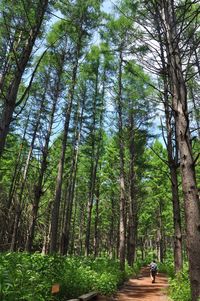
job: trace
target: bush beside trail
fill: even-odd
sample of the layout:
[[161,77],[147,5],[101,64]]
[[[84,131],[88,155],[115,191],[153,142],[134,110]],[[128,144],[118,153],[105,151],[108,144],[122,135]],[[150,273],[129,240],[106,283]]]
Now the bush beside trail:
[[169,278],[169,295],[173,301],[192,301],[191,290],[189,278],[189,271],[188,264],[185,264],[183,268],[183,271],[181,271],[174,277]]
[[168,294],[170,298],[170,300],[177,301],[192,301],[190,284],[189,277],[189,270],[188,263],[185,263],[182,271],[181,271],[176,274],[175,275],[174,269],[174,265],[172,261],[173,260],[166,260],[165,263],[159,264],[159,271],[168,274],[169,278],[169,283]]
[[[103,257],[93,258],[78,257],[48,256],[44,256],[40,254],[16,253],[7,253],[5,254],[0,254],[0,300],[3,301],[38,301],[65,300],[76,297],[91,290],[95,290],[102,294],[109,295],[113,294],[122,283],[132,275],[137,274],[140,268],[140,264],[136,264],[132,269],[127,264],[125,272],[120,271],[119,261]],[[60,283],[60,292],[55,297],[51,293],[51,286],[56,283]]]

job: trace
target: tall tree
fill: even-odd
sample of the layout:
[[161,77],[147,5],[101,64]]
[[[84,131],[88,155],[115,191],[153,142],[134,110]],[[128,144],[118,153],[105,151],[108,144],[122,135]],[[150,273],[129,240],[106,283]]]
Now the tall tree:
[[125,137],[127,141],[126,144],[129,150],[129,157],[127,158],[129,171],[128,174],[128,222],[127,245],[127,259],[129,264],[133,265],[135,259],[137,236],[138,213],[137,202],[139,190],[138,183],[140,176],[137,169],[140,164],[140,175],[143,169],[140,163],[140,159],[144,150],[142,146],[148,141],[148,129],[151,125],[151,120],[153,116],[152,112],[155,106],[149,101],[149,97],[152,90],[151,88],[145,85],[145,80],[150,82],[150,79],[134,61],[129,60],[126,65],[123,77],[123,94],[127,104],[125,107],[127,117],[126,120],[127,134]]
[[[32,50],[34,46],[36,39],[40,34],[41,27],[48,4],[48,0],[43,0],[32,3],[28,1],[20,1],[13,3],[13,1],[1,1],[2,12],[0,21],[3,28],[1,31],[2,36],[0,37],[3,50],[2,59],[3,63],[0,70],[1,74],[0,84],[1,96],[0,137],[0,155],[2,155],[10,125],[12,121],[14,110],[23,100],[25,94],[19,99],[17,101],[18,92],[21,80],[31,56]],[[27,90],[23,93],[29,92]]]
[[171,181],[172,199],[173,206],[174,228],[174,259],[175,271],[177,272],[181,270],[183,265],[182,252],[182,240],[181,219],[179,198],[178,179],[178,169],[179,165],[178,158],[178,146],[176,140],[176,130],[174,130],[174,115],[171,104],[171,98],[169,94],[170,88],[170,83],[168,65],[166,60],[165,49],[163,42],[162,35],[162,31],[159,19],[155,16],[159,15],[159,11],[158,6],[154,5],[155,9],[154,14],[152,10],[151,11],[155,24],[155,34],[158,40],[160,49],[160,67],[161,65],[160,78],[162,79],[163,87],[160,83],[160,88],[164,90],[160,94],[161,101],[164,106],[166,130],[166,139],[163,137],[166,144],[168,155],[168,161],[167,163],[169,167]]
[[[55,198],[53,203],[51,225],[51,229],[50,252],[52,253],[56,251],[57,249],[58,225],[62,186],[62,180],[64,167],[64,163],[67,143],[67,139],[72,108],[74,99],[74,95],[76,84],[79,65],[79,60],[82,55],[83,48],[87,43],[92,31],[98,23],[100,6],[101,1],[97,1],[95,4],[93,0],[88,0],[83,3],[78,0],[76,2],[72,1],[66,1],[63,6],[63,2],[58,4],[61,11],[68,21],[66,24],[65,29],[70,37],[73,46],[72,55],[73,58],[72,63],[71,80],[69,84],[67,102],[65,110],[65,117],[63,133],[62,148],[59,160],[55,194]],[[73,24],[69,25],[70,20],[74,20]],[[88,10],[89,7],[93,9]]]
[[[38,215],[39,205],[41,197],[43,193],[43,184],[44,176],[46,172],[47,168],[47,162],[49,150],[49,146],[50,140],[52,133],[52,129],[53,125],[58,102],[61,92],[63,84],[63,70],[65,63],[66,57],[66,53],[61,48],[61,53],[57,52],[55,58],[55,50],[49,53],[47,61],[48,61],[47,67],[43,66],[44,71],[39,73],[40,78],[45,77],[43,78],[48,78],[53,77],[53,83],[48,80],[48,89],[52,89],[52,84],[54,85],[54,89],[53,93],[50,91],[48,92],[50,97],[52,98],[52,103],[51,108],[47,109],[43,113],[43,115],[49,114],[47,122],[48,124],[47,131],[44,138],[44,144],[42,147],[41,166],[40,164],[38,179],[37,183],[34,187],[34,198],[32,206],[30,222],[28,233],[26,241],[26,245],[25,249],[30,252],[32,249],[36,222]],[[44,61],[43,65],[47,63]]]
[[72,161],[70,169],[69,179],[66,186],[66,194],[64,208],[63,226],[62,226],[60,238],[60,250],[61,254],[67,254],[69,250],[70,236],[71,225],[72,219],[73,207],[74,203],[75,187],[77,175],[78,163],[79,147],[82,129],[84,110],[85,112],[85,104],[86,92],[85,77],[82,82],[79,78],[80,83],[79,84],[80,93],[77,97],[77,106],[74,119],[75,119],[74,124],[74,131],[73,146]]
[[160,142],[156,140],[152,147],[146,149],[143,158],[143,162],[146,166],[141,185],[143,186],[142,195],[141,193],[142,201],[138,205],[139,216],[138,235],[143,257],[147,254],[149,249],[155,254],[157,255],[158,259],[162,261],[164,257],[166,240],[172,241],[173,231],[172,204],[170,194],[170,176],[168,173],[168,166],[166,166],[167,154],[166,150]]
[[93,88],[90,103],[90,109],[92,117],[87,126],[90,128],[88,139],[90,142],[91,146],[89,151],[91,160],[90,167],[89,189],[89,193],[87,207],[87,222],[86,229],[85,250],[85,254],[88,256],[90,252],[90,248],[91,224],[92,213],[95,196],[96,189],[97,175],[99,167],[100,151],[102,139],[101,135],[102,117],[103,112],[102,95],[100,88],[100,84],[104,86],[104,81],[102,77],[101,70],[101,53],[99,47],[94,46],[91,50],[91,52],[88,56],[88,66],[86,67],[89,72],[88,75],[89,80],[88,85]]
[[[154,11],[154,18],[158,18],[162,31],[162,44],[165,52],[164,54],[167,62],[170,90],[169,88],[172,101],[172,108],[175,121],[176,137],[178,146],[182,183],[182,187],[184,196],[187,240],[187,246],[189,262],[190,275],[192,294],[192,299],[196,301],[200,294],[200,283],[199,279],[200,261],[197,255],[200,241],[199,236],[200,234],[198,225],[200,217],[200,212],[198,195],[195,172],[195,160],[193,156],[190,132],[190,124],[188,110],[188,97],[187,80],[192,76],[189,71],[191,64],[191,59],[198,42],[191,49],[190,42],[197,29],[197,22],[199,14],[199,5],[194,1],[179,1],[177,2],[164,0],[159,2],[151,2],[150,10]],[[185,32],[191,29],[189,37]],[[161,69],[157,66],[157,71]],[[157,51],[153,45],[152,47]],[[149,32],[148,28],[145,29]]]

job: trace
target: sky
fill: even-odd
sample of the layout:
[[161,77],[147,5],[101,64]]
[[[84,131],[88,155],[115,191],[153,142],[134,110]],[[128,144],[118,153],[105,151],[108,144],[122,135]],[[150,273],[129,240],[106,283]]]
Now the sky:
[[111,12],[113,4],[113,3],[117,2],[115,0],[111,1],[113,0],[105,0],[103,4],[103,10],[108,13],[109,12]]

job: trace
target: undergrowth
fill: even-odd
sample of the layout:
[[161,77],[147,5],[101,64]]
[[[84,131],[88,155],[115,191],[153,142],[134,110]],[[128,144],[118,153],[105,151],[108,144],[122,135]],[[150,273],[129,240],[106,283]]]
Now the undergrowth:
[[[139,271],[141,266],[139,263],[135,264],[133,268],[131,268],[127,265],[124,273],[120,271],[119,261],[106,258],[95,258],[76,257],[48,256],[43,256],[39,254],[15,253],[7,253],[5,254],[0,254],[0,301],[40,301],[65,300],[76,297],[84,293],[94,290],[98,291],[101,294],[109,295],[113,294],[122,283],[132,275],[136,275]],[[51,295],[51,286],[56,283],[60,283],[60,292],[56,295]]]
[[192,301],[190,285],[189,278],[189,271],[188,266],[189,265],[185,264],[183,269],[184,270],[176,274],[176,276],[172,278],[171,276],[169,279],[169,295],[172,300],[177,301]]
[[168,258],[164,263],[160,264],[159,265],[159,272],[163,272],[167,274],[169,277],[168,282],[169,280],[168,296],[169,294],[170,300],[177,301],[190,301],[192,300],[191,296],[191,292],[189,278],[189,270],[188,265],[189,264],[185,263],[182,271],[175,274],[174,269],[173,259],[172,258]]

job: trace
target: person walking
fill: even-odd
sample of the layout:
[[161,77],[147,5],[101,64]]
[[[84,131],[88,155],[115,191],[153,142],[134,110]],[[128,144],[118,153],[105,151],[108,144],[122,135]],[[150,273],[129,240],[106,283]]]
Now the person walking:
[[153,284],[154,282],[155,284],[155,280],[158,269],[158,267],[154,259],[150,264],[150,276]]

